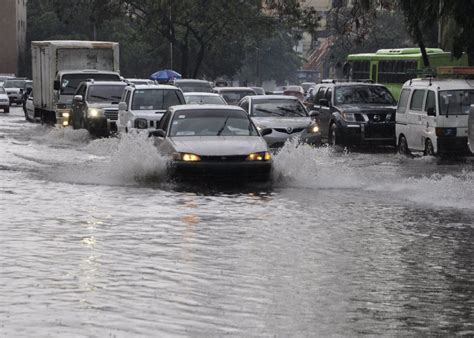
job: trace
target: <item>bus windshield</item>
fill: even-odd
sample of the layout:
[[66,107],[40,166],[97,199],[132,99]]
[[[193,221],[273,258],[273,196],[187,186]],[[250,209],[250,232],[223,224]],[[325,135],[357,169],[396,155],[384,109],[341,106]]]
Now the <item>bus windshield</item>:
[[380,86],[342,86],[336,88],[335,93],[335,102],[337,105],[348,104],[395,104],[395,100],[388,90],[384,87]]
[[465,115],[469,114],[471,104],[474,104],[474,90],[452,90],[448,91],[439,91],[439,97],[440,115]]

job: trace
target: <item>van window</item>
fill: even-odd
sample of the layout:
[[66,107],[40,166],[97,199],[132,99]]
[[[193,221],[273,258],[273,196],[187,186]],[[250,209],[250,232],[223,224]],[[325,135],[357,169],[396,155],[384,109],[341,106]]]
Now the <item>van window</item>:
[[426,113],[428,110],[428,109],[433,108],[436,113],[436,97],[435,92],[431,91],[428,91],[426,100],[425,109]]
[[328,100],[328,104],[329,103],[333,102],[331,101],[332,97],[332,88],[328,88],[328,89],[325,94],[324,97],[324,98]]
[[410,90],[408,89],[403,89],[401,93],[398,105],[397,112],[397,113],[404,114],[406,111],[409,98],[410,94]]
[[470,110],[470,105],[474,103],[474,90],[450,90],[448,91],[440,91],[439,93],[440,115],[468,115]]
[[325,87],[321,87],[317,93],[315,97],[315,101],[314,99],[315,104],[319,104],[319,100],[322,99],[323,99],[326,88]]
[[423,106],[423,101],[425,93],[425,90],[415,90],[412,96],[410,107],[411,110],[421,111]]

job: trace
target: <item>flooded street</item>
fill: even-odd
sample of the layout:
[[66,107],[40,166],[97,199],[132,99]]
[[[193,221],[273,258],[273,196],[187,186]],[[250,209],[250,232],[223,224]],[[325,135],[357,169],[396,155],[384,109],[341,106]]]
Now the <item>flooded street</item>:
[[54,336],[123,337],[170,335],[189,336],[288,336],[371,335],[380,336],[431,335],[474,335],[474,158],[459,160],[441,160],[429,157],[406,158],[391,152],[336,152],[326,148],[288,145],[275,158],[275,178],[272,184],[256,186],[249,185],[217,186],[204,182],[194,185],[176,185],[164,179],[165,163],[148,139],[139,137],[92,139],[84,130],[52,129],[26,122],[19,107],[0,117],[0,337]]

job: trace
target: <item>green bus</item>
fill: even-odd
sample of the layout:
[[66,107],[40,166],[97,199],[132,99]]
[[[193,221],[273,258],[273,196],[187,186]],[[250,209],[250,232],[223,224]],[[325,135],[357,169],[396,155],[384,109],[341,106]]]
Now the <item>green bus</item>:
[[[412,78],[416,77],[416,73],[425,69],[421,52],[419,48],[401,48],[399,49],[381,49],[374,53],[365,53],[348,55],[348,70],[345,66],[345,75],[350,77],[353,80],[371,80],[374,82],[384,84],[398,101],[403,83]],[[429,59],[431,69],[435,69],[440,66],[468,66],[468,61],[466,54],[458,59],[454,58],[450,52],[446,52],[438,48],[426,48]]]

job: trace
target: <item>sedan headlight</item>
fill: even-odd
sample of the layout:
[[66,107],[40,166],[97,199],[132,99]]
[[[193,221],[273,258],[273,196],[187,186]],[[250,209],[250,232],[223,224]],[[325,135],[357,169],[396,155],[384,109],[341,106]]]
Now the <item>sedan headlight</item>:
[[356,122],[355,115],[356,114],[352,113],[342,112],[342,117],[345,121],[350,122]]
[[311,133],[318,133],[320,129],[319,130],[319,126],[316,124],[311,124],[308,128],[308,132]]
[[147,129],[148,127],[148,121],[146,119],[142,118],[137,118],[134,123],[136,128],[141,129]]
[[252,153],[247,156],[246,160],[249,161],[267,161],[271,160],[271,154],[268,152],[260,152],[258,153]]
[[89,108],[88,111],[88,117],[90,117],[95,118],[100,116],[101,114],[101,110],[100,110],[96,108]]
[[173,155],[173,159],[178,161],[191,162],[196,162],[201,161],[201,157],[198,155],[190,153],[174,153]]

